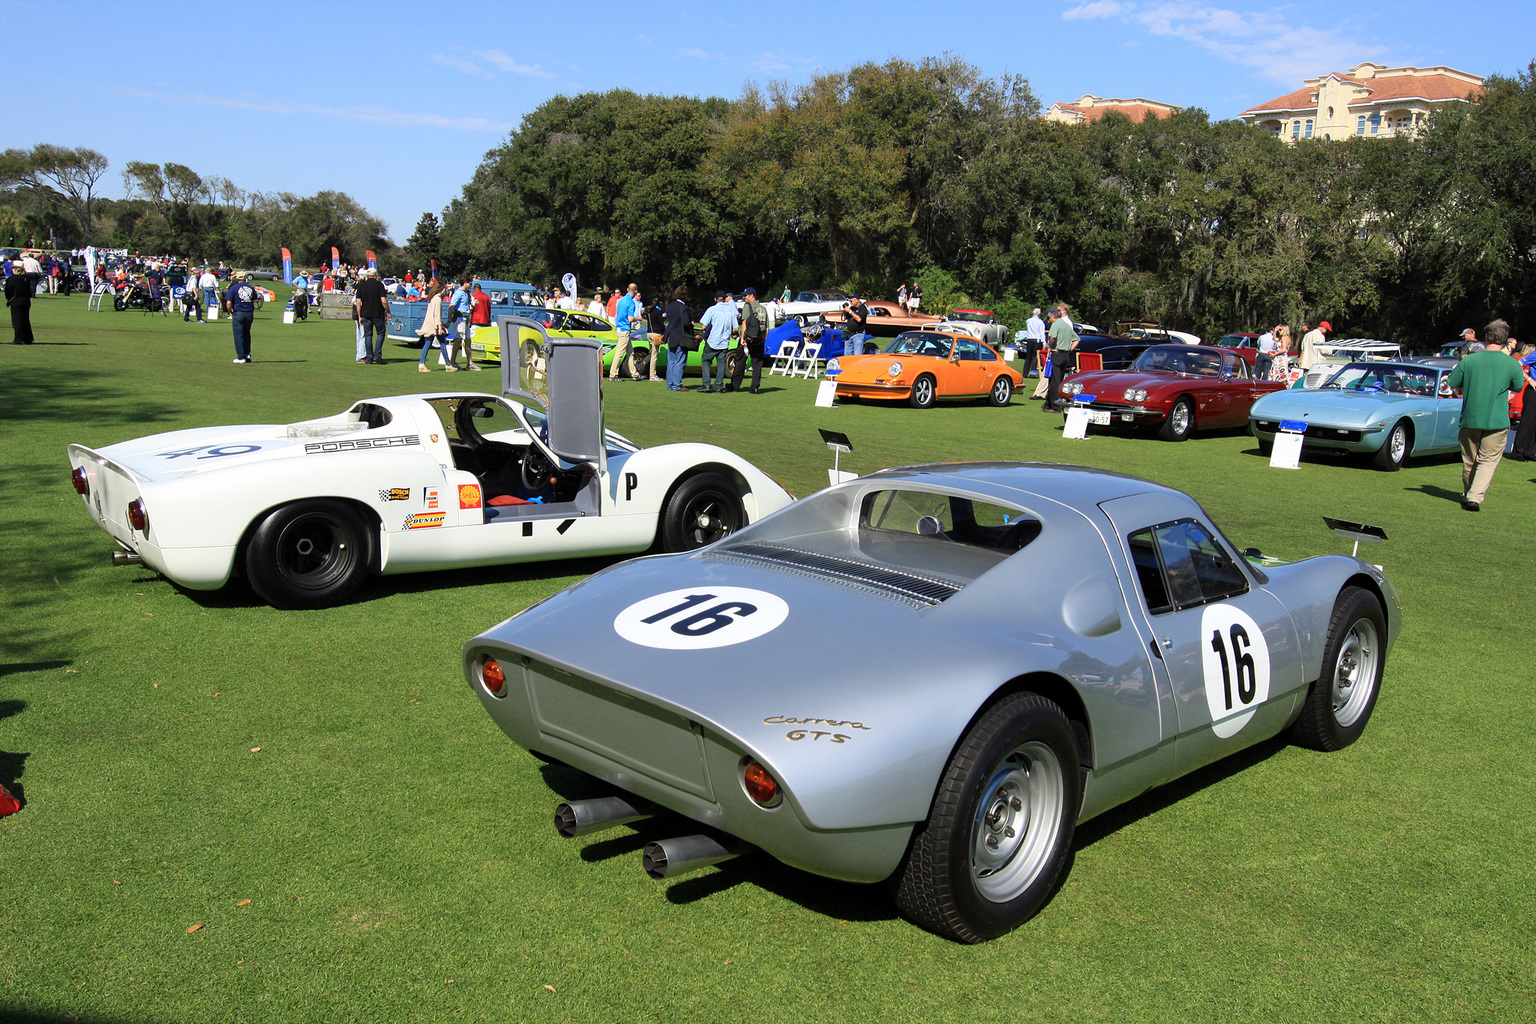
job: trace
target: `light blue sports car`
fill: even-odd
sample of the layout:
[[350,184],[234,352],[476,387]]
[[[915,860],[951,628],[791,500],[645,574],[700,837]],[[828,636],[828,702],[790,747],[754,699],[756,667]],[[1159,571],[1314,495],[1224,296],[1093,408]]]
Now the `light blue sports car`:
[[1278,431],[1304,429],[1304,448],[1328,448],[1372,455],[1376,469],[1397,471],[1409,457],[1457,451],[1462,399],[1452,396],[1448,383],[1449,369],[1406,362],[1363,361],[1344,365],[1317,389],[1279,391],[1259,398],[1250,409],[1250,429],[1266,454]]

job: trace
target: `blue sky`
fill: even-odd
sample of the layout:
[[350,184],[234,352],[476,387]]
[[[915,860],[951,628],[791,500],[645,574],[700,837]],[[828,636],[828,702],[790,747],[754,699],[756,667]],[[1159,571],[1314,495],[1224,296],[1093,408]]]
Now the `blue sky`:
[[251,190],[311,194],[324,188],[345,191],[387,222],[393,240],[404,243],[423,211],[439,212],[522,117],[552,96],[623,87],[644,93],[737,97],[746,83],[798,82],[857,63],[953,53],[993,77],[1008,73],[1027,77],[1043,106],[1083,96],[1142,97],[1203,109],[1218,120],[1298,87],[1303,79],[1371,60],[1386,64],[1445,65],[1480,74],[1524,72],[1536,54],[1536,6],[1468,0],[1452,7],[1426,0],[1266,3],[1220,0],[1209,5],[1141,0],[1029,0],[935,3],[898,0],[737,5],[689,2],[557,4],[463,2],[448,8],[412,3],[289,5],[113,5],[36,0],[0,0],[0,18],[24,100],[10,100],[0,121],[0,148],[29,147],[41,141],[97,149],[112,162],[103,194],[122,195],[121,170],[129,161],[178,162]]

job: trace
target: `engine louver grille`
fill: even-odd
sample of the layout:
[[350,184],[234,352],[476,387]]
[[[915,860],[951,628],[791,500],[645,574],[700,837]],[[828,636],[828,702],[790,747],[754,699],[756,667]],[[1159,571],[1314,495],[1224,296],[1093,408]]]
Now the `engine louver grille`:
[[960,591],[962,585],[949,581],[896,569],[884,568],[856,560],[774,544],[743,544],[712,552],[709,557],[746,562],[796,574],[840,582],[925,606],[937,605]]

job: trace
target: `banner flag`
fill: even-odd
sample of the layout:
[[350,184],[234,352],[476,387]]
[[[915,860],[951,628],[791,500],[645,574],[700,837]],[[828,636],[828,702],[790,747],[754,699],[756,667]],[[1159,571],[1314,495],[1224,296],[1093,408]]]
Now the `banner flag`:
[[377,270],[377,258],[375,253],[371,250],[367,250],[365,253],[367,268]]
[[292,267],[292,257],[289,249],[285,247],[280,247],[281,254],[282,280],[285,285],[291,285],[293,282]]
[[331,266],[332,270],[338,269],[340,264],[339,255],[339,250],[335,247],[331,247]]

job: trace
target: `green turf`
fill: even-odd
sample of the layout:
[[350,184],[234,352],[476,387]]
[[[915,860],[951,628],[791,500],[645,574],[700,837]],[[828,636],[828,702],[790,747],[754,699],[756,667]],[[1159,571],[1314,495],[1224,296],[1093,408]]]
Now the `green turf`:
[[[708,439],[743,453],[800,495],[821,486],[832,460],[815,427],[845,430],[857,448],[842,464],[855,472],[928,459],[1048,459],[1116,468],[1192,492],[1237,542],[1288,558],[1349,549],[1321,526],[1323,514],[1383,524],[1392,540],[1362,553],[1384,563],[1405,601],[1406,631],[1391,655],[1376,715],[1360,744],[1330,756],[1272,743],[1085,824],[1065,887],[1034,921],[991,945],[962,948],[897,919],[883,889],[827,882],[756,857],[662,884],[640,873],[640,846],[678,827],[656,822],[568,842],[554,835],[550,812],[559,798],[588,791],[580,779],[523,755],[493,727],[459,674],[463,640],[606,563],[585,562],[395,577],[370,583],[354,605],[319,612],[274,612],[238,587],[216,594],[185,593],[139,568],[110,568],[107,542],[70,488],[64,448],[216,423],[283,422],[333,413],[359,397],[449,386],[416,373],[414,352],[390,345],[388,367],[355,365],[350,322],[282,325],[272,309],[256,318],[253,366],[233,366],[228,322],[202,327],[133,312],[88,314],[80,297],[35,302],[36,347],[0,346],[0,482],[8,499],[0,539],[6,624],[0,694],[0,778],[19,778],[27,806],[0,823],[0,1014],[97,1021],[1049,1021],[1529,1021],[1536,998],[1536,847],[1523,584],[1536,499],[1530,468],[1504,464],[1480,515],[1459,509],[1459,464],[1440,458],[1387,475],[1327,457],[1272,471],[1247,437],[1061,439],[1058,419],[1019,397],[1011,408],[812,407],[814,384],[775,377],[764,396],[673,394],[646,382],[610,386],[607,424],[643,444]],[[838,657],[857,657],[857,638],[832,638],[800,670],[835,674]],[[496,377],[483,373],[450,381],[494,390]]]

